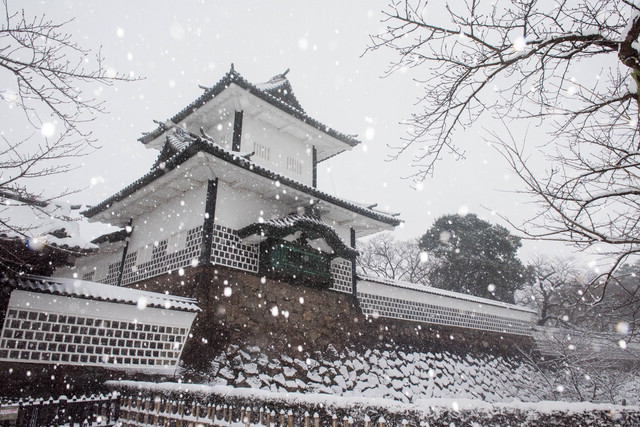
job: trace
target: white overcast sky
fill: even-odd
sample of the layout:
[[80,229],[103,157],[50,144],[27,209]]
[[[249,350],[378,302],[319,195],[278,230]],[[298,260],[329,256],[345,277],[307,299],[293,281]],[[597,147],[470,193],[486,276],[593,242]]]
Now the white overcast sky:
[[[101,46],[107,65],[122,73],[133,72],[146,80],[94,90],[110,113],[96,117],[91,127],[103,148],[83,159],[84,165],[77,170],[50,182],[50,190],[54,191],[64,185],[87,188],[73,197],[73,201],[94,204],[113,194],[148,171],[158,152],[146,149],[135,139],[155,127],[153,120],[164,120],[172,116],[202,93],[197,84],[212,86],[229,70],[231,62],[248,81],[259,84],[290,67],[289,79],[301,104],[310,115],[344,133],[357,134],[363,143],[352,151],[320,164],[319,183],[321,189],[347,199],[378,204],[380,208],[400,213],[405,223],[395,234],[401,239],[417,237],[424,233],[438,216],[465,210],[493,222],[504,223],[492,210],[520,222],[535,210],[527,199],[514,193],[519,184],[500,157],[481,139],[489,122],[457,133],[456,138],[467,150],[467,160],[442,159],[433,178],[426,180],[420,190],[413,189],[411,181],[400,179],[410,173],[409,158],[387,163],[388,144],[395,145],[406,132],[400,122],[418,108],[414,105],[419,92],[409,73],[380,78],[393,54],[383,51],[364,54],[369,34],[381,31],[380,12],[386,5],[385,1],[363,0],[310,2],[302,1],[56,1],[11,1],[10,8],[23,7],[28,15],[44,14],[56,21],[74,19],[65,27],[80,44],[95,51]],[[570,250],[559,246],[526,242],[520,254],[526,261],[542,249],[550,254],[570,255]]]

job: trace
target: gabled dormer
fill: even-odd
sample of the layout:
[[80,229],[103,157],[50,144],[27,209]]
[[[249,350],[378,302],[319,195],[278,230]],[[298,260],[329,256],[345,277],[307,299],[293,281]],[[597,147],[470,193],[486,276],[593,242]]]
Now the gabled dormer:
[[139,139],[146,147],[167,150],[166,143],[173,144],[172,135],[176,127],[191,133],[205,136],[229,150],[250,157],[253,162],[277,173],[307,185],[315,187],[317,182],[316,168],[318,163],[353,147],[360,143],[354,137],[338,132],[310,117],[301,106],[287,77],[289,70],[275,76],[265,83],[254,85],[245,80],[233,67],[217,84],[211,87],[203,87],[205,93],[171,119],[159,124],[158,128]]

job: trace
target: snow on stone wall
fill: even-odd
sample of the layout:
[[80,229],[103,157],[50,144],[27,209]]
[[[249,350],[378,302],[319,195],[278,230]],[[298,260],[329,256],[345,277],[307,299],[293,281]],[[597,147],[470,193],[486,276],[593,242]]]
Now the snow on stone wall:
[[[414,403],[426,399],[473,399],[487,402],[536,401],[551,399],[562,399],[562,394],[555,394],[536,369],[521,358],[500,356],[488,353],[455,353],[450,351],[434,352],[399,350],[389,345],[365,350],[348,349],[338,352],[330,345],[324,353],[318,351],[295,358],[284,355],[269,358],[258,346],[241,346],[231,345],[215,358],[207,375],[209,384],[249,388],[281,393],[296,392],[305,393],[319,393],[347,397],[382,398],[408,403]],[[639,378],[631,375],[618,390],[619,394],[610,397],[619,403],[624,397],[628,402],[637,401],[640,395],[637,385]]]

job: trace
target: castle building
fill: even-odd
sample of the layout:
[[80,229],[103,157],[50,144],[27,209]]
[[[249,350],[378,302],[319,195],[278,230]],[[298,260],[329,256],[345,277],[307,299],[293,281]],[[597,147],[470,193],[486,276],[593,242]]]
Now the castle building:
[[[71,298],[92,294],[91,298],[116,302],[120,288],[125,302],[135,307],[135,298],[164,299],[167,311],[179,309],[190,315],[172,313],[162,319],[178,319],[175,327],[165,323],[154,328],[152,321],[160,312],[144,317],[149,325],[124,324],[124,319],[111,319],[118,329],[130,329],[162,340],[169,336],[155,330],[172,330],[172,344],[154,343],[162,353],[140,349],[147,359],[115,359],[119,366],[175,366],[177,357],[195,361],[215,341],[225,345],[250,336],[266,348],[279,338],[282,348],[310,348],[361,335],[366,321],[382,319],[531,339],[535,312],[527,308],[413,284],[356,276],[356,239],[400,225],[397,215],[334,196],[317,188],[318,164],[356,146],[360,141],[327,126],[307,114],[298,101],[285,72],[260,85],[248,82],[233,67],[221,80],[177,114],[138,140],[160,153],[148,174],[83,213],[89,220],[118,226],[122,230],[96,239],[99,250],[76,260],[75,267],[58,269],[50,279],[37,278],[21,284],[22,290],[58,294]],[[7,316],[3,325],[8,338],[0,342],[0,359],[11,360],[9,347],[32,326]],[[65,346],[65,363],[114,362],[114,358],[82,358]],[[27,296],[15,297],[12,316],[31,316],[23,306]],[[128,345],[144,345],[122,338],[122,351],[128,355]],[[80,292],[72,284],[79,282],[86,291]],[[149,360],[157,355],[160,361]]]

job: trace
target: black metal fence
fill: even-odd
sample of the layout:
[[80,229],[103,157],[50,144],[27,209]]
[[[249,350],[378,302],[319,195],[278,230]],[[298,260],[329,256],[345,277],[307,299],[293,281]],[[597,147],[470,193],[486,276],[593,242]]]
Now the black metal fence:
[[16,402],[4,401],[0,402],[0,426],[4,427],[8,426],[29,427],[75,425],[100,426],[114,426],[119,417],[120,395],[116,392],[105,395],[96,395],[66,398],[66,396],[61,396],[56,399],[34,399],[20,400]]

